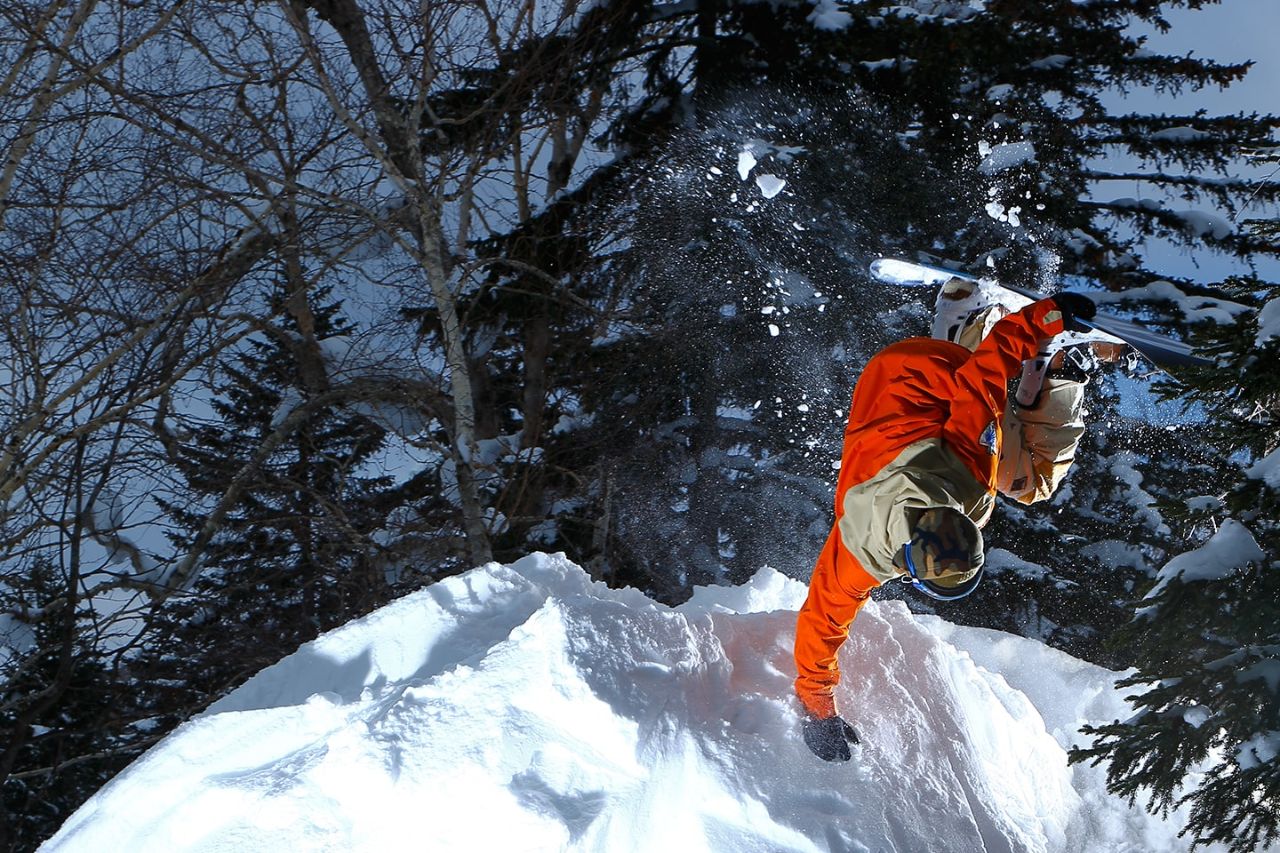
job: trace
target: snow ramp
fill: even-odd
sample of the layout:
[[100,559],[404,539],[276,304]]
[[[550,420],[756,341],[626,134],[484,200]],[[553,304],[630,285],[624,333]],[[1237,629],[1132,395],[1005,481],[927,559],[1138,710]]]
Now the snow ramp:
[[492,564],[452,577],[316,639],[262,672],[159,743],[89,800],[45,846],[44,851],[490,851],[1042,851],[1186,849],[1168,828],[1106,796],[1098,770],[1067,767],[1065,748],[1082,722],[1124,714],[1109,673],[1029,640],[911,615],[900,602],[868,604],[841,654],[846,677],[836,698],[867,741],[848,764],[832,765],[813,758],[800,740],[791,655],[795,615],[805,586],[766,568],[741,588],[707,587],[676,609],[660,605],[635,590],[611,590],[562,557],[537,554],[507,566]]

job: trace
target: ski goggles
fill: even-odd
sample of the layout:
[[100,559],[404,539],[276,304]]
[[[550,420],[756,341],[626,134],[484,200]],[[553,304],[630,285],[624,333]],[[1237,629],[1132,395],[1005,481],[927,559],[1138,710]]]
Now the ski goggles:
[[936,580],[921,575],[915,566],[915,557],[911,556],[918,540],[914,539],[902,546],[902,560],[906,565],[906,574],[901,578],[929,597],[936,598],[940,601],[956,601],[956,599],[963,598],[977,589],[982,577],[984,566],[978,566],[978,570],[974,572],[972,578],[967,578],[958,584],[952,585],[941,584]]

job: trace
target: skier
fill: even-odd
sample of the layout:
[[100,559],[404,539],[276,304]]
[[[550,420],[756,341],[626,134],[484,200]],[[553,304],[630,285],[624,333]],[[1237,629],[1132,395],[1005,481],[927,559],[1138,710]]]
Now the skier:
[[[805,711],[802,730],[805,743],[820,758],[830,761],[848,760],[858,736],[835,707],[834,688],[840,679],[836,653],[848,635],[850,624],[875,587],[899,577],[936,599],[957,599],[971,593],[981,579],[984,556],[981,530],[993,511],[996,491],[1028,503],[1048,497],[1068,471],[1084,427],[1080,420],[1084,376],[1064,375],[1062,362],[1046,373],[1038,369],[1048,361],[1037,357],[1047,341],[1065,330],[1082,330],[1075,318],[1089,320],[1096,312],[1092,300],[1066,291],[1007,315],[998,305],[969,310],[974,285],[955,278],[941,288],[935,338],[911,338],[886,347],[868,362],[854,390],[836,491],[836,522],[815,565],[806,602],[799,612],[795,641],[796,691]],[[1019,395],[1022,405],[1008,401],[1008,383],[1023,370]]]

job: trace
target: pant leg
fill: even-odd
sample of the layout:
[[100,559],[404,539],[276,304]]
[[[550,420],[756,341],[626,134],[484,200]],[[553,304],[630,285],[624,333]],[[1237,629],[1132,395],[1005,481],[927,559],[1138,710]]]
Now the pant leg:
[[1085,428],[1082,419],[1084,382],[1048,376],[1044,382],[1039,403],[1034,409],[1021,409],[1010,399],[1002,424],[1003,437],[997,473],[997,488],[1003,494],[1027,504],[1048,499],[1058,487],[1069,470]]
[[849,632],[850,625],[879,582],[865,571],[841,544],[838,529],[833,527],[815,567],[810,583],[808,596],[798,615],[794,651],[798,675],[795,684],[796,693],[808,712],[816,718],[835,716],[834,689],[840,678],[837,655]]

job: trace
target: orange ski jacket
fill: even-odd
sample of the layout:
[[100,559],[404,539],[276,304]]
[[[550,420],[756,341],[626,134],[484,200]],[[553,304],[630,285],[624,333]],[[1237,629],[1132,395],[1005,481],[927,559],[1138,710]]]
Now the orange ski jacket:
[[836,714],[833,695],[840,676],[836,655],[856,614],[877,585],[903,574],[891,558],[909,540],[908,510],[948,505],[984,525],[994,505],[1002,419],[1006,408],[1009,382],[1026,360],[1036,357],[1041,342],[1063,331],[1062,313],[1048,298],[1001,319],[973,353],[958,344],[931,338],[910,338],[885,348],[868,362],[856,385],[846,429],[835,503],[836,522],[815,565],[807,599],[799,614],[795,638],[796,692],[809,714],[822,719]]

